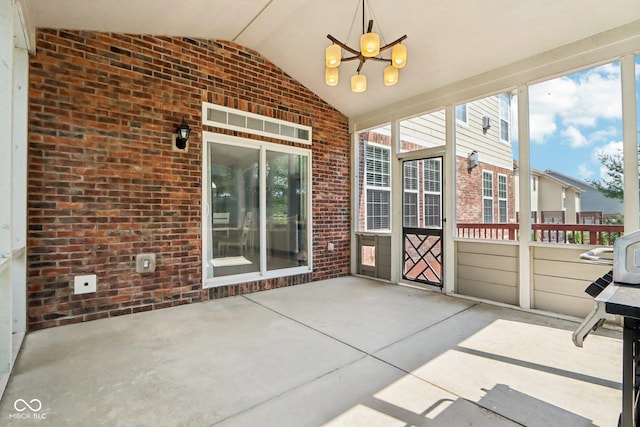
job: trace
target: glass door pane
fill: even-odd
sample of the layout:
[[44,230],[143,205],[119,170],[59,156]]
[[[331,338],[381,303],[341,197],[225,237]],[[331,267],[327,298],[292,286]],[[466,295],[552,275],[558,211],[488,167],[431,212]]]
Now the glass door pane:
[[267,151],[266,156],[266,226],[267,270],[273,270],[308,265],[308,257],[306,252],[307,240],[307,223],[308,219],[307,204],[307,157],[295,154]]
[[259,148],[241,147],[212,142],[210,152],[210,203],[212,210],[210,261],[212,272],[211,276],[219,277],[260,271],[259,228]]

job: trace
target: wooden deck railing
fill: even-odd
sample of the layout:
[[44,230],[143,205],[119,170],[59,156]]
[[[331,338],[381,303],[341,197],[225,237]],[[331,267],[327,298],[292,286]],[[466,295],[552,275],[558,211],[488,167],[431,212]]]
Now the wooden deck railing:
[[[605,246],[611,246],[617,238],[624,234],[624,225],[592,224],[537,224],[532,224],[532,241],[571,244],[583,244]],[[519,224],[511,223],[497,224],[457,223],[458,237],[467,238],[501,240],[516,240],[519,236]]]

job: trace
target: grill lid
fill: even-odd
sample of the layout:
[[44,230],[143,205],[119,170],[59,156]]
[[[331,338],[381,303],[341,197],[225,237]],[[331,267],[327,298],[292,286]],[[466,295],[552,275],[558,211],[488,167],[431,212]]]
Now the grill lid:
[[614,282],[621,284],[636,285],[640,285],[640,230],[633,232],[625,235],[617,239],[614,244],[614,258],[613,278]]

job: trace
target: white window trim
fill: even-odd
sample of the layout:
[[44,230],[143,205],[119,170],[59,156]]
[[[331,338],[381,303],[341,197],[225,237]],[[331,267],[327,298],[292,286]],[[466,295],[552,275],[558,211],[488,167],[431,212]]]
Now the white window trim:
[[[392,154],[391,147],[381,144],[369,141],[365,141],[364,146],[364,189],[365,193],[364,214],[364,228],[366,232],[389,232],[392,228],[391,219],[392,202],[391,187],[392,189],[391,170]],[[367,181],[367,160],[366,149],[367,145],[388,150],[389,152],[389,186],[387,187],[369,185]],[[368,229],[368,190],[385,191],[389,193],[389,228],[385,229]]]
[[[203,124],[226,129],[252,134],[274,138],[311,145],[312,143],[312,127],[307,126],[272,118],[267,116],[260,115],[205,102],[202,107],[202,116]],[[223,122],[210,119],[208,113],[211,110],[221,112],[227,115],[227,121]],[[232,125],[228,123],[229,114],[245,118],[245,126]],[[302,133],[306,132],[306,137],[294,136],[282,134],[284,128],[291,129],[296,134]],[[262,130],[256,129],[248,125],[248,119],[252,119],[256,122],[262,122]],[[265,130],[266,124],[276,125],[279,132],[270,132]]]
[[[202,136],[203,145],[202,164],[202,221],[201,225],[202,241],[202,280],[203,288],[212,288],[222,286],[309,273],[313,272],[312,229],[312,220],[313,216],[312,205],[312,179],[313,175],[311,150],[266,142],[203,131]],[[211,211],[209,182],[210,182],[208,161],[209,157],[209,142],[252,148],[260,150],[260,214],[259,218],[260,240],[260,271],[256,272],[226,276],[207,278],[208,258],[208,248],[211,241]],[[307,224],[307,243],[306,248],[308,265],[276,270],[267,270],[266,255],[266,218],[264,214],[266,199],[266,188],[264,180],[266,180],[265,167],[266,151],[273,151],[306,156],[308,160],[307,198],[306,209],[308,213]]]
[[[459,104],[454,107],[454,114],[457,125],[458,124],[462,126],[467,127],[469,126],[469,103],[464,103],[466,104]],[[465,116],[466,120],[464,120],[458,119],[457,114],[457,108],[463,106],[465,106],[466,112]]]
[[[508,93],[501,93],[496,96],[498,101],[498,125],[499,129],[498,133],[499,141],[506,144],[511,144],[512,119],[511,114],[511,98]],[[502,106],[501,99],[502,95],[508,97],[509,106],[508,117],[507,124],[508,122],[508,139],[506,140],[502,138]]]
[[416,216],[417,226],[420,227],[420,199],[419,195],[420,171],[420,166],[416,165],[415,167],[417,175],[415,179],[416,179],[416,183],[418,188],[414,189],[408,189],[404,188],[404,184],[405,184],[404,180],[405,178],[404,174],[404,170],[406,163],[403,163],[403,196],[402,200],[403,208],[402,215],[403,227],[404,225],[406,216],[405,209],[405,205],[404,193],[410,193],[416,195]]
[[[495,222],[494,201],[494,176],[493,171],[483,170],[482,173],[481,192],[482,190],[482,223],[486,223],[485,220],[485,200],[491,200],[491,216],[492,220],[491,224]],[[491,176],[491,197],[485,196],[484,191],[485,190],[484,183],[484,176],[485,172]]]
[[[505,208],[506,212],[505,217],[506,217],[506,221],[507,223],[509,219],[508,216],[509,209],[508,208],[508,198],[509,190],[508,181],[508,177],[506,174],[498,173],[498,192],[497,196],[498,204],[498,221],[500,221],[501,220],[500,215],[500,201],[505,201]],[[507,197],[500,198],[500,177],[504,177],[506,189],[506,193]]]
[[[426,214],[425,203],[427,198],[424,196],[429,195],[439,195],[440,220],[441,222],[440,226],[442,225],[443,199],[443,176],[442,178],[443,170],[443,159],[434,157],[435,158],[424,159],[423,162],[426,162],[422,164],[423,180],[422,182],[423,186],[423,201],[422,199],[423,214],[422,218],[424,227],[427,227]],[[426,190],[427,186],[427,178],[424,172],[426,163],[429,160],[438,160],[439,166],[440,179],[439,183],[440,185],[440,189],[438,192]],[[429,227],[433,227],[433,225],[429,225]]]

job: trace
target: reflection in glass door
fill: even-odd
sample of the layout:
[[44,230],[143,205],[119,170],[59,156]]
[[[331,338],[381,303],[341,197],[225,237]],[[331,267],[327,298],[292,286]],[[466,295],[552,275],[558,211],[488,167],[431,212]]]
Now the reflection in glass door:
[[442,157],[435,157],[416,160],[408,160],[403,162],[403,244],[404,251],[403,262],[403,279],[426,284],[442,287],[442,240],[443,234],[442,221]]
[[210,152],[210,169],[212,220],[211,229],[212,242],[210,262],[218,277],[260,271],[260,254],[258,229],[259,219],[260,150],[256,147],[242,147],[225,144],[212,144]]
[[310,249],[310,151],[302,149],[263,142],[227,137],[222,140],[208,142],[208,164],[205,188],[206,206],[210,207],[211,216],[207,216],[205,232],[207,236],[205,281],[209,284],[240,282],[263,277],[279,277],[282,273],[309,273],[312,260]]

